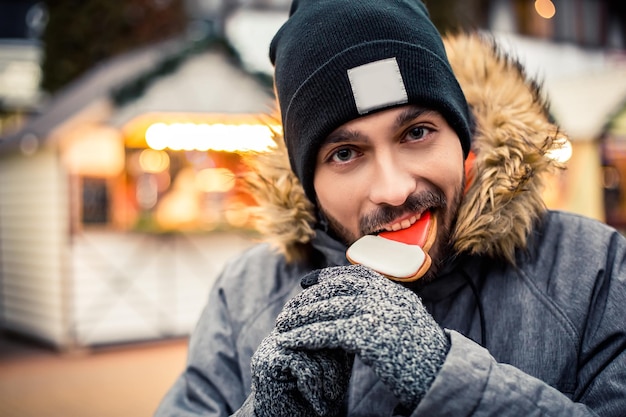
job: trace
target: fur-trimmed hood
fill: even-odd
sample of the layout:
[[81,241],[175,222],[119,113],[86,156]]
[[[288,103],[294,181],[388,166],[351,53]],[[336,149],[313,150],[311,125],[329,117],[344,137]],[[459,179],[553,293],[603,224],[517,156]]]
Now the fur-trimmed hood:
[[[477,34],[463,34],[443,38],[452,67],[473,113],[475,128],[468,171],[468,184],[454,233],[455,251],[501,258],[514,264],[516,249],[526,248],[529,232],[545,211],[541,193],[544,174],[556,167],[556,163],[545,155],[565,137],[550,120],[546,102],[537,83],[529,78],[516,60],[499,50],[492,38]],[[257,228],[266,240],[272,243],[291,260],[298,259],[314,234],[315,215],[313,206],[307,198],[297,178],[290,169],[286,149],[280,135],[276,134],[277,149],[269,153],[256,155],[248,161],[251,171],[245,178],[246,187],[258,203],[255,212]]]

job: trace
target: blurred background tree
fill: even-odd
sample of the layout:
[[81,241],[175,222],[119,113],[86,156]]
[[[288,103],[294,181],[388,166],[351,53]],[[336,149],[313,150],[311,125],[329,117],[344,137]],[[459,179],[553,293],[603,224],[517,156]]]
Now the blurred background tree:
[[102,60],[134,48],[181,34],[185,28],[186,22],[184,0],[45,0],[48,13],[48,22],[42,35],[43,49],[43,71],[42,88],[51,93],[56,91]]

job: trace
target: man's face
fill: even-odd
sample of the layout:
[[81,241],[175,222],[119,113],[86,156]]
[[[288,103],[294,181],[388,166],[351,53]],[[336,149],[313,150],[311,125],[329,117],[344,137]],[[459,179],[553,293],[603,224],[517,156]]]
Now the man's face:
[[428,209],[437,217],[438,232],[436,241],[429,253],[436,268],[449,244],[450,231],[461,200],[464,183],[463,153],[459,138],[443,117],[438,112],[408,105],[379,112],[353,120],[341,126],[330,134],[319,150],[317,157],[314,184],[320,209],[327,219],[333,232],[348,245],[364,235],[408,227]]

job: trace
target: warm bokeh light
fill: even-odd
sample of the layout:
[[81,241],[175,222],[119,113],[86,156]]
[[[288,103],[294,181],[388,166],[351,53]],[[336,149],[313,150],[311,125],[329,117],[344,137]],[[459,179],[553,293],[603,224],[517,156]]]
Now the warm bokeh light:
[[196,176],[192,168],[185,168],[178,173],[169,191],[158,201],[155,214],[155,218],[158,224],[164,229],[193,229],[200,214],[200,208],[197,190],[194,181]]
[[564,164],[570,160],[572,156],[573,150],[571,142],[566,138],[560,138],[554,142],[554,146],[549,152],[548,150],[547,156],[552,159],[559,163]]
[[149,149],[144,149],[141,153],[139,157],[139,163],[142,170],[147,173],[159,173],[164,171],[169,167],[170,161],[168,154],[166,152]]
[[248,208],[245,204],[241,203],[233,203],[225,210],[224,215],[227,221],[231,226],[236,227],[244,227],[248,223],[250,216]]
[[199,215],[199,209],[198,202],[195,195],[181,190],[175,190],[169,194],[165,195],[159,203],[155,214],[155,218],[159,225],[164,229],[185,229],[193,227]]
[[226,168],[208,168],[200,171],[196,177],[196,184],[199,190],[206,192],[226,192],[231,190],[234,186],[234,173],[230,170]]
[[168,148],[172,150],[194,150],[205,151],[209,150],[231,152],[265,152],[274,147],[273,135],[271,127],[263,124],[224,124],[218,123],[214,124],[200,123],[174,123],[170,124],[159,122],[149,126],[145,133],[146,144],[154,150],[162,150]]
[[77,175],[101,177],[114,177],[123,171],[125,163],[125,157],[123,141],[118,130],[112,127],[91,125],[86,125],[75,129],[65,137],[65,148],[63,154],[64,161],[69,171]]
[[549,0],[536,0],[534,5],[537,13],[543,18],[547,19],[551,19],[555,15],[556,11],[555,5]]
[[135,193],[137,202],[140,208],[146,210],[152,209],[157,203],[158,199],[158,185],[155,177],[150,175],[142,175],[137,181]]

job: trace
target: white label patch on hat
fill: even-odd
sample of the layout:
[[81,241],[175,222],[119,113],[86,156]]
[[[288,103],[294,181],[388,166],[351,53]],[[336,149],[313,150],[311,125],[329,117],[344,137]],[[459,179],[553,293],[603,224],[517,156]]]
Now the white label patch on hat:
[[407,94],[400,69],[395,58],[390,58],[362,65],[348,70],[347,72],[350,82],[356,106],[359,114],[365,114],[373,110],[384,107],[408,102]]

